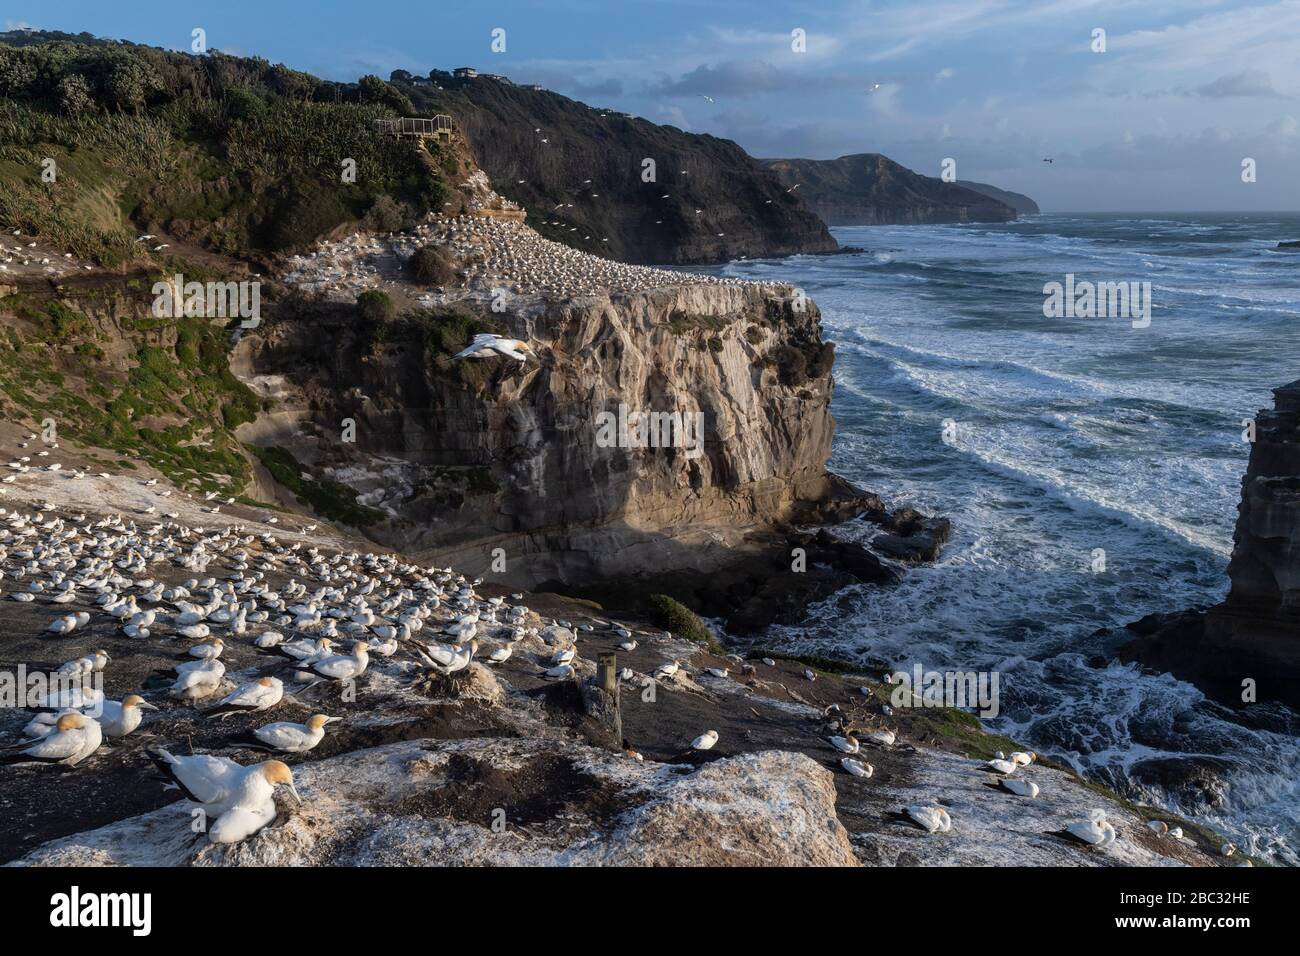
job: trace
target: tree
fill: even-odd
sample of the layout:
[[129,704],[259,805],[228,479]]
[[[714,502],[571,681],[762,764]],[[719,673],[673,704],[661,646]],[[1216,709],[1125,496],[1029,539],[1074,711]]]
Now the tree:
[[108,78],[107,91],[111,102],[119,111],[127,107],[133,112],[138,112],[146,103],[149,96],[160,89],[161,85],[157,74],[144,62],[133,56],[126,56],[118,59],[114,64]]
[[411,115],[415,113],[415,108],[408,98],[399,91],[375,75],[366,75],[361,77],[358,83],[360,99],[362,103],[372,103],[386,106],[403,115]]
[[35,82],[37,73],[35,65],[25,51],[0,48],[0,94],[9,95],[16,95],[27,93]]
[[87,112],[93,109],[94,105],[89,86],[85,79],[80,74],[70,74],[59,81],[57,88],[60,108],[71,116]]
[[419,247],[406,264],[414,280],[423,284],[437,286],[447,286],[455,276],[455,270],[443,250],[438,246],[430,244]]

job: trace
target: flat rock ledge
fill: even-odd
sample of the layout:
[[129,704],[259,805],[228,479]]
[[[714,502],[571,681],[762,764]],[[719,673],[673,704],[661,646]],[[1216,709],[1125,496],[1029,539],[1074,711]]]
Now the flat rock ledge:
[[503,865],[858,866],[847,831],[836,818],[833,774],[802,754],[767,750],[718,760],[698,767],[645,762],[570,742],[540,739],[490,738],[451,741],[411,740],[350,753],[297,768],[297,783],[304,805],[283,804],[276,823],[238,846],[215,846],[193,830],[187,801],[48,843],[11,865],[46,866],[174,865],[271,866]]

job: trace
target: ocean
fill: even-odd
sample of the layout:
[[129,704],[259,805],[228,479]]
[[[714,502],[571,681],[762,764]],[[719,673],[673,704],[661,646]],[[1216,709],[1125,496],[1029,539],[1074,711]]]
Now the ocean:
[[[1279,240],[1300,238],[1300,214],[1145,215],[1044,215],[1006,224],[844,228],[833,230],[841,244],[865,248],[860,254],[729,263],[716,272],[743,278],[794,282],[821,306],[825,336],[836,343],[833,470],[890,502],[951,517],[955,532],[937,564],[908,571],[899,587],[855,587],[812,609],[802,626],[776,628],[762,641],[793,651],[879,658],[901,669],[997,671],[1001,712],[988,726],[1133,797],[1214,826],[1254,853],[1300,865],[1300,718],[1283,708],[1256,704],[1241,717],[1209,701],[1192,685],[1117,662],[1113,653],[1126,636],[1110,631],[1147,614],[1219,602],[1227,592],[1226,568],[1249,449],[1242,422],[1272,404],[1271,388],[1300,378],[1300,252],[1275,251]],[[1124,318],[1045,318],[1044,283],[1068,281],[1150,283],[1150,325]],[[867,540],[874,528],[850,524],[840,530]]]

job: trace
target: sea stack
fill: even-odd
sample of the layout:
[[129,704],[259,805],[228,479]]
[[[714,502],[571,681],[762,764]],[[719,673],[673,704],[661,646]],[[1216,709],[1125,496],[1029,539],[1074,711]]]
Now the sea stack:
[[1123,649],[1122,655],[1196,683],[1211,696],[1233,705],[1253,702],[1276,701],[1300,707],[1300,379],[1274,390],[1275,408],[1261,410],[1255,421],[1256,433],[1243,486],[1232,556],[1228,568],[1231,586],[1227,600],[1202,615],[1188,614],[1152,625],[1150,617],[1132,627],[1144,635]]

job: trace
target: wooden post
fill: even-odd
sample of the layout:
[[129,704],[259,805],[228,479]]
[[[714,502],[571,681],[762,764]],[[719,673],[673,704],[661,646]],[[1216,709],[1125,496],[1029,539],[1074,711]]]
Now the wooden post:
[[597,664],[597,685],[617,701],[617,677],[616,654],[608,651],[598,653]]

